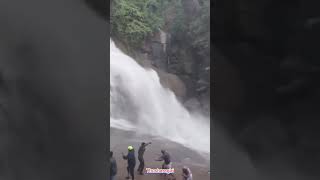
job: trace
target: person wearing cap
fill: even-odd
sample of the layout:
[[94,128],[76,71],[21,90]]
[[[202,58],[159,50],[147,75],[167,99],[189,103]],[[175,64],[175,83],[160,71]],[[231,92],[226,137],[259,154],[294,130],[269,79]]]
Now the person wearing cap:
[[139,148],[138,153],[138,157],[139,163],[140,163],[137,171],[138,171],[140,175],[143,175],[144,164],[144,160],[143,156],[146,149],[146,146],[152,143],[150,142],[148,143],[142,142],[140,147]]
[[192,175],[191,171],[188,167],[184,166],[182,169],[182,174],[183,180],[192,180]]
[[128,154],[126,155],[125,156],[122,152],[123,158],[123,159],[127,160],[128,164],[127,168],[128,176],[125,178],[127,179],[131,178],[129,176],[130,173],[132,180],[134,180],[134,170],[136,163],[134,151],[134,148],[132,146],[128,146]]

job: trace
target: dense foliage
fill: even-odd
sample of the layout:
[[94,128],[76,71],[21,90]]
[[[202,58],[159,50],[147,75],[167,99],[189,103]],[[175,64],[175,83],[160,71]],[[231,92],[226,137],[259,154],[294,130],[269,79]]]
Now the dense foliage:
[[112,2],[111,13],[111,31],[112,35],[116,36],[120,36],[122,40],[131,45],[140,45],[144,38],[145,38],[151,33],[155,31],[160,28],[163,24],[163,18],[162,11],[166,4],[166,0],[115,0]]
[[169,8],[174,9],[174,14],[169,14],[174,16],[173,22],[166,22],[172,24],[169,30],[174,41],[184,41],[188,38],[188,43],[201,54],[206,54],[209,52],[210,42],[210,0],[198,0],[200,8],[197,16],[191,17],[185,10],[183,0],[113,0],[111,10],[111,35],[117,37],[129,45],[134,46],[139,46],[146,37],[164,26],[166,13]]
[[172,30],[171,28],[172,36],[175,41],[185,41],[186,38],[193,49],[198,51],[199,54],[204,55],[209,53],[210,45],[210,0],[198,0],[200,7],[199,11],[195,17],[190,17],[185,11],[181,0],[177,0],[175,5],[176,9],[176,17],[174,23]]
[[196,17],[194,21],[192,21],[189,27],[189,36],[192,43],[192,46],[201,52],[205,53],[209,52],[210,48],[210,1],[208,0],[204,0],[199,13],[199,16]]

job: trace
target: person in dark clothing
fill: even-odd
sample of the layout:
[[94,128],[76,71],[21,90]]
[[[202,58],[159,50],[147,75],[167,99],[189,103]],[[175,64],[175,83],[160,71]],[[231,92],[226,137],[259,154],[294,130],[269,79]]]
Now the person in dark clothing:
[[170,169],[171,167],[171,158],[169,153],[164,150],[161,150],[162,155],[157,159],[155,160],[158,161],[164,161],[163,165],[162,166],[163,169]]
[[113,152],[111,150],[110,152],[110,176],[111,176],[110,180],[115,180],[115,177],[117,173],[117,165],[115,160],[113,156]]
[[139,148],[138,153],[138,157],[139,163],[140,163],[137,171],[138,171],[140,175],[143,175],[144,164],[144,160],[143,156],[146,149],[145,149],[147,145],[151,144],[151,142],[148,143],[142,142],[141,146]]
[[128,154],[126,155],[125,156],[122,152],[123,158],[124,159],[126,159],[128,163],[127,169],[128,175],[126,178],[127,179],[131,178],[129,176],[129,174],[130,174],[132,178],[132,180],[134,180],[134,170],[136,163],[135,155],[134,152],[134,148],[132,146],[128,146]]
[[[162,165],[162,169],[171,169],[172,167],[171,159],[170,155],[167,151],[163,150],[161,150],[162,155],[157,159],[155,160],[158,161],[164,161],[164,163]],[[173,174],[168,174],[171,176],[175,178]]]

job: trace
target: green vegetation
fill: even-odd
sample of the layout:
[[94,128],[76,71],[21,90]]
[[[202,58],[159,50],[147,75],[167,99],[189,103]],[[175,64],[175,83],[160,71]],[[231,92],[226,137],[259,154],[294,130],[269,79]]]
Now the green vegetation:
[[193,17],[189,17],[189,15],[184,11],[181,0],[177,0],[176,6],[176,17],[173,26],[171,30],[172,36],[174,41],[184,41],[187,39],[192,48],[196,50],[199,55],[208,55],[210,47],[210,0],[198,0],[200,7],[199,11],[197,16]]
[[136,46],[141,44],[144,39],[153,32],[157,30],[162,26],[164,22],[162,12],[166,4],[166,0],[115,0],[112,2],[111,13],[111,35],[119,37],[128,44]]
[[169,8],[174,9],[174,13],[169,15],[174,17],[172,22],[165,22],[171,24],[170,32],[174,41],[182,41],[184,45],[186,41],[200,54],[206,54],[209,52],[210,42],[210,0],[198,0],[200,7],[198,15],[194,17],[190,17],[185,11],[182,0],[113,0],[111,10],[111,36],[116,37],[128,45],[134,47],[139,47],[147,37],[160,28],[164,26],[166,13]]
[[210,51],[210,1],[208,0],[204,0],[199,13],[199,16],[196,17],[194,21],[192,21],[189,27],[188,36],[190,39],[192,43],[193,48],[200,51],[198,52],[201,53],[206,53]]

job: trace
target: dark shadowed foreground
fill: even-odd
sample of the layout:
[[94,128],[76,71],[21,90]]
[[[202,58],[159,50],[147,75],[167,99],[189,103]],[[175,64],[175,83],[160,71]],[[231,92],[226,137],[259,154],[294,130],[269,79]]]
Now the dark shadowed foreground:
[[75,0],[32,0],[28,1],[2,0],[0,6],[0,108],[1,145],[0,150],[0,180],[16,180],[20,179],[29,180],[106,179],[103,151],[106,138],[104,123],[106,106],[105,105],[105,91],[108,78],[106,76],[108,68],[108,49],[106,41],[108,34],[108,28],[105,22],[83,2]]
[[224,0],[216,3],[213,9],[214,13],[213,54],[215,66],[214,79],[215,83],[214,94],[214,132],[214,150],[216,154],[214,161],[216,172],[214,178],[227,180],[236,179],[254,180],[258,179],[287,180],[300,180],[319,179],[320,155],[320,135],[319,126],[320,113],[319,109],[320,103],[320,88],[319,84],[320,72],[320,53],[319,49],[320,35],[320,25],[319,21],[320,11],[316,8],[317,1],[313,0],[252,1]]

